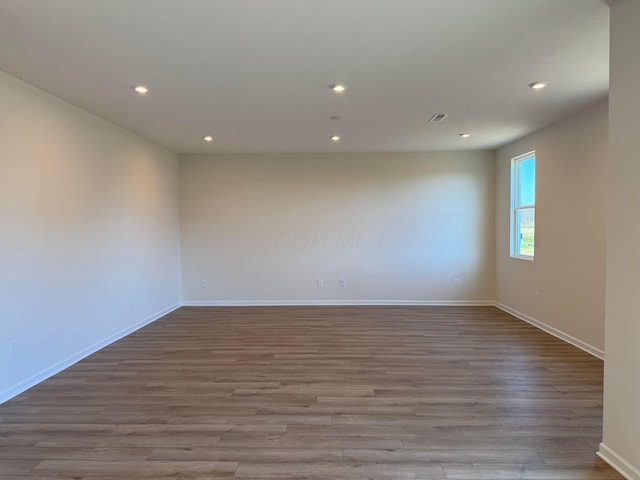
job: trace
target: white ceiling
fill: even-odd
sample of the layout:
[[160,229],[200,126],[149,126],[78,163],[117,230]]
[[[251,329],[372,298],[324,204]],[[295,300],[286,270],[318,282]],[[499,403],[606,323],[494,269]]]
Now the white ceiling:
[[[14,0],[0,0],[0,69],[136,133],[180,153],[253,152],[414,151],[495,148],[567,116],[607,97],[609,8],[605,0]],[[327,86],[342,81],[350,87],[344,95],[335,95]],[[142,98],[130,90],[138,82],[149,86],[150,92]],[[550,82],[546,90],[534,91],[526,86],[537,79]],[[450,116],[438,125],[427,120],[438,111]],[[343,140],[335,145],[328,138],[338,132]],[[201,138],[210,132],[216,140],[208,145]],[[464,141],[457,134],[468,131],[474,136]],[[339,114],[342,120],[328,119]]]

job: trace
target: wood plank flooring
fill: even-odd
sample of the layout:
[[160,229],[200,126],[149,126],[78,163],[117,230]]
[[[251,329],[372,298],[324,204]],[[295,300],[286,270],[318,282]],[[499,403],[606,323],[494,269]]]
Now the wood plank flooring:
[[0,479],[194,479],[243,478],[492,480],[531,479],[600,480],[622,478],[594,455],[601,437],[602,362],[492,307],[254,307],[248,308],[183,308],[91,356],[0,407]]

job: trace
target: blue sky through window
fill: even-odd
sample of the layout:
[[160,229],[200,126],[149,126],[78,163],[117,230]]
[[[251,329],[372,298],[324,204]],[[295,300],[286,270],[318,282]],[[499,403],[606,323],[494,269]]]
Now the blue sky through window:
[[531,205],[535,204],[535,157],[532,157],[521,162],[520,167],[520,205]]

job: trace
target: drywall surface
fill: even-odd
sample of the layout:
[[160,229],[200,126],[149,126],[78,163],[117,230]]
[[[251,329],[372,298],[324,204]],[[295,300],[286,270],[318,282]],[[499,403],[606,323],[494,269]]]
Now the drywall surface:
[[640,240],[640,116],[640,97],[637,92],[640,81],[640,58],[637,53],[640,42],[640,3],[635,0],[620,0],[612,5],[611,16],[610,154],[609,175],[607,246],[606,301],[604,409],[604,438],[599,453],[631,479],[640,479]]
[[[494,203],[495,161],[493,151],[401,154],[225,155],[180,157],[180,178],[183,299],[186,303],[204,304],[231,303],[382,303],[411,301],[432,302],[471,302],[494,299]],[[453,286],[457,277],[460,286]]]
[[180,300],[179,275],[178,169],[176,155],[8,75],[0,74],[0,401],[5,400],[178,304]]
[[[604,347],[604,308],[606,209],[606,179],[608,136],[608,108],[606,100],[581,113],[499,149],[497,153],[496,230],[496,298],[498,302],[555,330],[565,338],[600,356]],[[518,155],[536,150],[536,225],[534,262],[510,257],[510,230],[511,159]]]

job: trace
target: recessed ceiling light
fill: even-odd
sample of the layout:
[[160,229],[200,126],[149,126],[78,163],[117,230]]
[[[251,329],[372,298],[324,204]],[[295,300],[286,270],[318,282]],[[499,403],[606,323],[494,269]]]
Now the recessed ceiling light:
[[213,141],[213,137],[210,135],[208,135],[203,137],[204,141],[205,141],[209,143],[211,143]]
[[343,93],[346,89],[347,88],[346,85],[342,84],[333,84],[329,87],[336,93]]
[[340,136],[336,135],[332,135],[330,138],[331,141],[335,143],[339,142],[341,138]]
[[148,93],[148,87],[147,87],[143,85],[138,85],[134,87],[134,91],[141,95]]
[[537,81],[530,84],[528,86],[533,89],[538,90],[545,88],[548,84],[548,82]]
[[462,133],[458,135],[463,138],[467,138],[471,137],[471,134],[467,133]]

